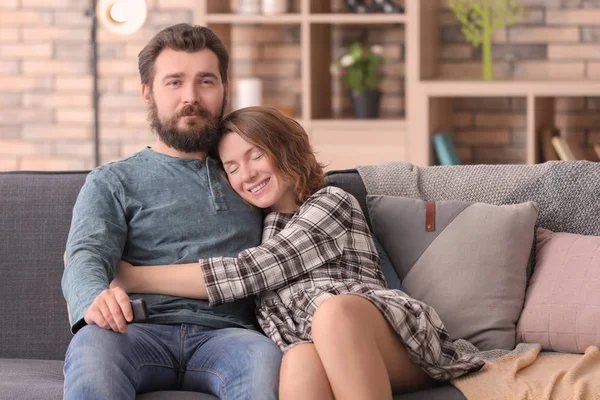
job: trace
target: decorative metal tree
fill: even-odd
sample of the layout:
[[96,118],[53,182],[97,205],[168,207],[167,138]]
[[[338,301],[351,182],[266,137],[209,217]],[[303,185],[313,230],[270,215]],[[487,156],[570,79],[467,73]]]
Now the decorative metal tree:
[[467,41],[471,43],[474,47],[482,46],[483,76],[484,80],[492,80],[493,76],[492,69],[492,36],[495,31],[517,21],[522,18],[523,12],[523,8],[517,5],[517,0],[448,0],[448,4],[458,19],[462,24],[462,31]]

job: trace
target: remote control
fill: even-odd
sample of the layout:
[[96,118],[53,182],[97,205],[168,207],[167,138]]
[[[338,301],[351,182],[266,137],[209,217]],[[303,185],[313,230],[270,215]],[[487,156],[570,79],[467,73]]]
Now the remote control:
[[146,320],[148,317],[147,305],[144,299],[135,299],[130,301],[133,313],[133,318],[132,323],[142,322]]

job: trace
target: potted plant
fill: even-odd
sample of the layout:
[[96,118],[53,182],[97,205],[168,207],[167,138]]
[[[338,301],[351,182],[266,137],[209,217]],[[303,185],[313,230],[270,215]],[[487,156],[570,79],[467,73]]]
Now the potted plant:
[[384,61],[383,52],[383,47],[380,45],[374,45],[367,48],[363,47],[360,43],[355,42],[348,48],[347,52],[332,64],[332,73],[335,75],[340,74],[342,80],[350,89],[350,93],[354,117],[362,119],[377,118],[379,115],[379,107],[381,95],[379,88],[384,76],[381,70],[381,65]]

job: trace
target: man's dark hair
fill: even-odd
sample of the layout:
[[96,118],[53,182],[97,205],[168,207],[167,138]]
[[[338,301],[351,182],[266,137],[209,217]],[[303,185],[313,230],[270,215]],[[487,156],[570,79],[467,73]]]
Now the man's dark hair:
[[152,85],[155,73],[154,68],[157,57],[166,47],[177,51],[195,52],[206,48],[215,53],[219,62],[219,69],[223,85],[227,82],[229,55],[226,48],[218,36],[211,29],[201,26],[196,26],[185,23],[181,23],[166,28],[162,30],[151,39],[138,55],[138,64],[141,81],[141,83],[152,87]]

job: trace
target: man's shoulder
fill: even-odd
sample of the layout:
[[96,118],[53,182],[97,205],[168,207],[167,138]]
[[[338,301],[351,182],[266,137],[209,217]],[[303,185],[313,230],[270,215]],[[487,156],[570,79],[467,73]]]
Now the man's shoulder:
[[129,175],[134,172],[138,167],[147,166],[148,160],[147,158],[143,156],[142,152],[136,152],[135,154],[120,160],[109,162],[97,167],[91,171],[90,176],[101,177],[111,176],[114,177],[120,177]]

